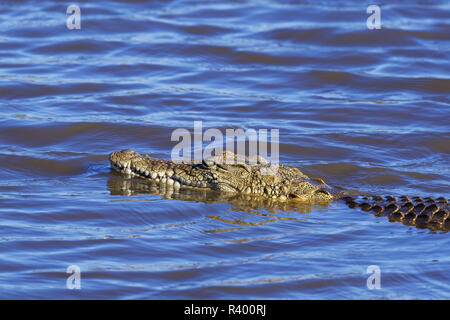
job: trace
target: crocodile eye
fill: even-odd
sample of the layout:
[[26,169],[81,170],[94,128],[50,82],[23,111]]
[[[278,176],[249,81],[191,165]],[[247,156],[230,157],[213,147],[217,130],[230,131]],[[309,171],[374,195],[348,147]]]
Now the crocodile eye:
[[315,194],[319,194],[322,193],[328,196],[332,196],[330,192],[324,189],[320,189],[316,191],[315,190]]
[[205,160],[206,159],[202,159],[202,165],[207,168],[209,167],[213,167],[214,166],[214,162]]
[[229,171],[229,167],[230,168],[228,165],[217,163],[217,165],[216,163],[217,167],[225,171]]

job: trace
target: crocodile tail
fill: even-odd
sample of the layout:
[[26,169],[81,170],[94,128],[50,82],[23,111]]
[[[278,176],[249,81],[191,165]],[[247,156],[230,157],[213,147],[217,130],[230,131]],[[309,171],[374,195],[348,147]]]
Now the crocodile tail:
[[414,197],[402,196],[398,198],[391,196],[382,197],[377,195],[372,196],[343,196],[341,199],[351,208],[359,208],[363,211],[372,211],[377,216],[387,216],[390,221],[400,221],[406,225],[415,226],[419,228],[427,228],[433,230],[439,230],[450,231],[450,210],[449,201],[443,197],[436,198],[430,197],[423,198],[418,196]]

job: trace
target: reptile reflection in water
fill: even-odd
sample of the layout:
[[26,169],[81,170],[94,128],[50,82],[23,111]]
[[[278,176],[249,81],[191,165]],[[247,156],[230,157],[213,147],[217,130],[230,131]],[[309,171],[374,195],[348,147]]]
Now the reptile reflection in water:
[[[217,233],[240,229],[247,226],[258,226],[281,220],[305,221],[307,219],[277,215],[277,213],[284,212],[290,212],[307,213],[311,211],[313,205],[306,203],[292,203],[275,201],[274,199],[249,195],[225,193],[208,189],[180,188],[176,189],[159,183],[137,179],[125,179],[114,171],[107,183],[107,185],[111,195],[132,196],[149,194],[161,196],[164,199],[187,201],[202,202],[207,204],[226,203],[232,206],[231,211],[243,213],[249,213],[253,217],[259,219],[249,219],[245,222],[245,217],[234,218],[215,215],[206,215],[207,218],[233,225],[234,227],[227,229],[220,228],[204,231],[208,233]],[[235,241],[245,241],[244,239],[240,239]]]
[[[169,186],[153,182],[140,179],[128,179],[121,177],[117,172],[112,172],[111,176],[106,183],[111,195],[132,196],[146,194],[160,195],[164,199],[169,199],[187,201],[203,202],[208,204],[221,203],[227,203],[232,205],[237,209],[242,211],[254,213],[259,215],[272,216],[268,214],[264,214],[254,211],[264,209],[271,213],[277,213],[281,211],[296,211],[302,213],[310,213],[313,206],[311,203],[295,202],[281,202],[274,199],[251,195],[227,193],[213,190],[196,188],[181,188],[175,189]],[[295,218],[285,218],[289,219],[299,220]],[[281,218],[273,216],[273,218],[279,219]]]
[[[169,199],[185,201],[203,202],[207,204],[226,203],[233,206],[232,210],[250,213],[265,218],[256,222],[252,222],[235,219],[232,220],[215,215],[209,215],[208,218],[239,226],[255,226],[279,220],[287,220],[306,221],[305,218],[288,217],[275,215],[279,212],[286,212],[310,213],[314,207],[320,206],[325,207],[327,205],[313,204],[309,202],[299,202],[293,201],[281,202],[271,198],[237,193],[226,193],[213,190],[197,188],[175,188],[162,184],[138,178],[125,178],[118,172],[112,171],[110,177],[106,183],[111,195],[132,196],[146,194],[150,194],[162,196],[162,199]],[[375,212],[375,216],[383,216],[388,218],[392,222],[401,222],[405,225],[410,226],[414,226],[421,229],[440,230],[446,232],[450,229],[448,223],[425,223],[421,224],[410,220],[408,215],[405,219],[400,219],[394,214],[385,211],[383,212]],[[344,197],[343,200],[352,208],[357,204],[352,197]],[[436,215],[443,211],[446,215],[440,218],[444,221],[448,214],[447,209],[441,209]],[[363,211],[369,211],[364,206],[359,205]],[[363,196],[365,201],[369,201],[367,196]],[[387,202],[397,200],[386,199]],[[375,197],[374,201],[381,201]],[[425,203],[432,200],[425,199]],[[421,199],[415,199],[414,201],[421,201]],[[408,199],[405,204],[409,204]],[[442,206],[447,207],[446,203]]]

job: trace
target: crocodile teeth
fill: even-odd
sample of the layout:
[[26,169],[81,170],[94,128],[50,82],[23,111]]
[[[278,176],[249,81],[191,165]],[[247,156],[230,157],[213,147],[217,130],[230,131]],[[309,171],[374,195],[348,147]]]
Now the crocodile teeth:
[[166,171],[166,176],[170,178],[174,174],[173,170],[170,169]]
[[151,177],[152,179],[156,179],[157,177],[157,173],[155,172],[151,172]]

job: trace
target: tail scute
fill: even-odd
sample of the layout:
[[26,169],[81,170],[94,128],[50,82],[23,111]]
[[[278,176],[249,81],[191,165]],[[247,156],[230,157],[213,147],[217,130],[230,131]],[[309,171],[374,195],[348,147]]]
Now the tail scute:
[[430,197],[423,198],[416,196],[411,198],[407,196],[400,196],[399,199],[390,195],[383,197],[377,195],[372,196],[345,196],[341,198],[351,208],[355,208],[359,207],[362,211],[370,211],[374,212],[376,216],[387,216],[390,221],[400,221],[406,225],[413,226],[420,228],[427,228],[433,230],[437,230],[450,231],[450,211],[449,200],[443,197],[436,198]]

